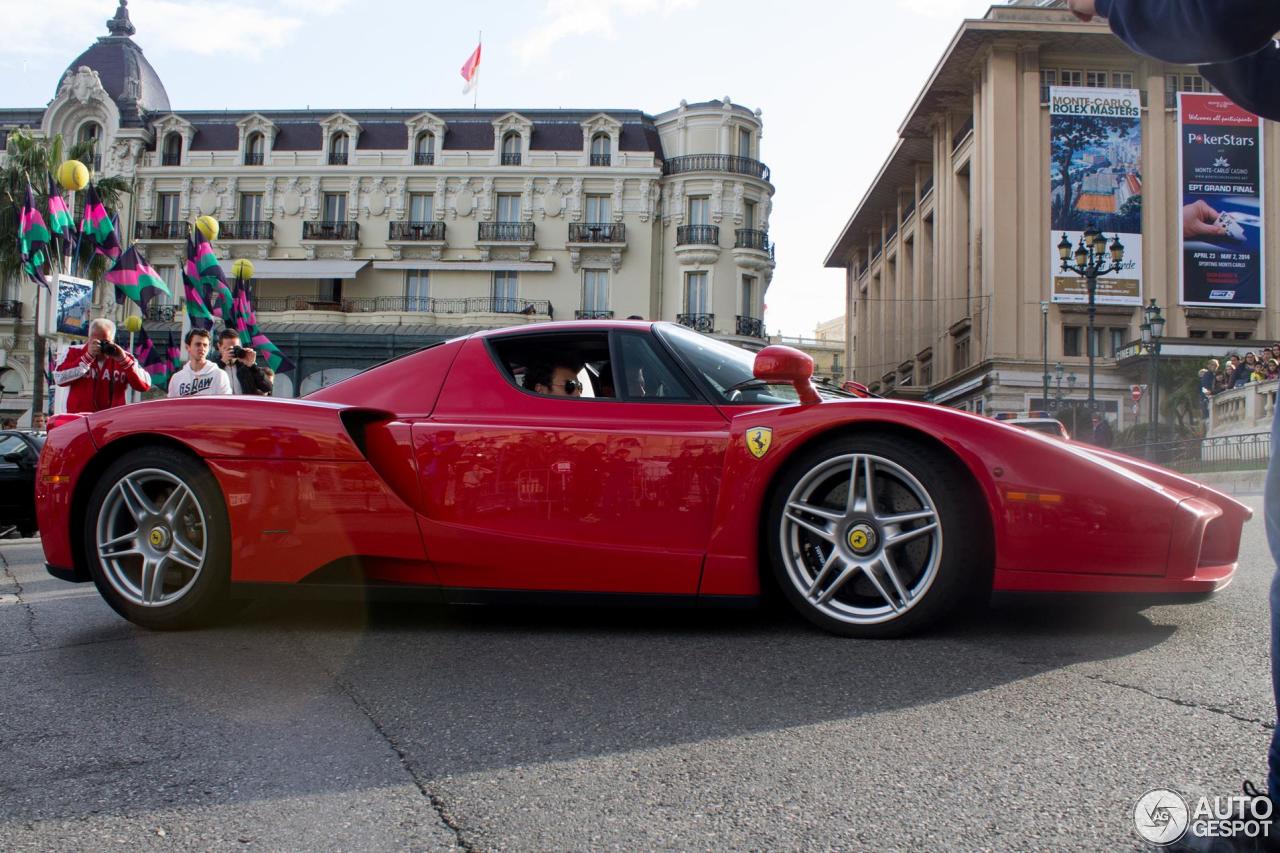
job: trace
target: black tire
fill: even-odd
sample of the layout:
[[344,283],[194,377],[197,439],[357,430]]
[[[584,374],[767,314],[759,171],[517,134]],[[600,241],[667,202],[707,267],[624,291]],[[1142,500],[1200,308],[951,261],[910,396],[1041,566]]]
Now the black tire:
[[[982,506],[984,498],[956,459],[919,441],[880,433],[835,437],[791,459],[775,485],[764,517],[766,557],[778,589],[794,609],[819,628],[846,637],[893,638],[938,626],[967,602],[989,597],[993,559],[990,525]],[[863,471],[870,460],[873,501],[865,502],[865,473],[855,474],[842,493],[839,479],[851,470]],[[922,519],[891,520],[919,514]],[[826,515],[807,513],[808,507]]]
[[[138,625],[153,629],[181,629],[209,624],[225,612],[230,578],[230,528],[223,496],[209,468],[192,456],[171,448],[142,448],[126,453],[107,467],[88,499],[83,534],[86,555],[92,579],[105,600],[117,613]],[[129,484],[141,487],[150,508],[159,508],[178,493],[178,483],[188,490],[169,525],[160,517],[143,512],[146,521],[138,522],[121,491]],[[158,557],[154,564],[166,566],[153,588],[159,600],[145,604],[143,567],[150,556]],[[126,551],[104,557],[98,541],[130,536],[130,524],[137,526],[135,539],[115,547],[140,549],[136,556]],[[190,560],[189,552],[199,546],[203,560]],[[160,541],[158,545],[150,538],[154,534]],[[159,560],[169,553],[167,563]],[[193,572],[188,566],[199,563]]]

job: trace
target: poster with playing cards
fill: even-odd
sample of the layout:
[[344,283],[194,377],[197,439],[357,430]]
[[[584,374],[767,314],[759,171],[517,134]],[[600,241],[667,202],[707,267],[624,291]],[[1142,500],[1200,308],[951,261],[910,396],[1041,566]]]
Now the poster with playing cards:
[[1264,307],[1262,129],[1260,120],[1218,93],[1179,93],[1180,209],[1175,221],[1180,235],[1181,305],[1228,307]]

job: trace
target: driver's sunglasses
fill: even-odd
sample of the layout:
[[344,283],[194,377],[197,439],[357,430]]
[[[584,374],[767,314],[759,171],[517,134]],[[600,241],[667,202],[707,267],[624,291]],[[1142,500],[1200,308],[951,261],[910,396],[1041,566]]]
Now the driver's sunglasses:
[[581,382],[574,380],[569,380],[562,384],[566,394],[571,395],[582,391],[584,386]]

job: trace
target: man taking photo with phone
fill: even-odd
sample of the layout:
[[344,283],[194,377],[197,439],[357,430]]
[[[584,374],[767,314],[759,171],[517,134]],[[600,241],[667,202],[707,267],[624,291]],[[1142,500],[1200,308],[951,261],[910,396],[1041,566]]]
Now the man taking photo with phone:
[[124,405],[126,401],[126,388],[131,387],[140,392],[148,391],[151,386],[150,377],[127,351],[113,342],[116,330],[114,322],[105,318],[98,318],[91,321],[88,340],[84,346],[72,346],[53,374],[55,385],[68,387],[67,412],[74,413],[99,411]]
[[271,395],[272,385],[265,375],[263,368],[256,363],[256,351],[241,345],[239,335],[235,330],[227,328],[221,332],[218,339],[219,365],[227,374],[233,394],[262,395]]

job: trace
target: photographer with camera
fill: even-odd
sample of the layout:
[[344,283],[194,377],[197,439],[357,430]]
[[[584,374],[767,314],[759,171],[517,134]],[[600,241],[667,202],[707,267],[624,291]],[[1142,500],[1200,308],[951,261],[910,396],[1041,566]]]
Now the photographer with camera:
[[263,368],[256,363],[256,353],[253,349],[241,346],[239,334],[235,330],[228,328],[220,332],[218,340],[219,365],[227,372],[233,394],[262,395],[271,395],[272,385],[265,375]]
[[124,405],[126,401],[126,389],[130,387],[139,392],[145,392],[151,388],[150,377],[129,353],[113,342],[116,330],[114,322],[105,318],[97,318],[90,323],[89,338],[84,346],[72,346],[53,374],[55,385],[69,387],[66,412],[73,413],[99,411]]

